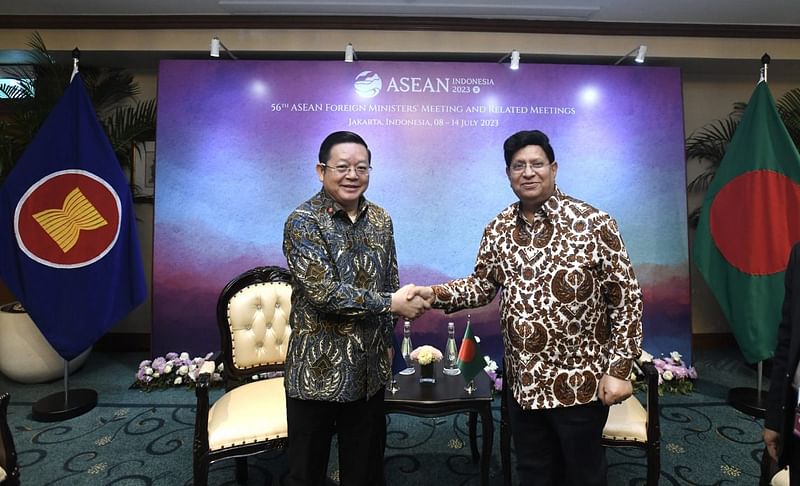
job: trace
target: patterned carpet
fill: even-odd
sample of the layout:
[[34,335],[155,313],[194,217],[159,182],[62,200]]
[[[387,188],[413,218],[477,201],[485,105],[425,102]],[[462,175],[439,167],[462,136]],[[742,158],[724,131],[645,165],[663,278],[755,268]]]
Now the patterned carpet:
[[[99,405],[86,415],[59,423],[37,423],[30,418],[32,403],[46,395],[62,390],[62,382],[39,385],[20,385],[0,376],[0,390],[12,393],[9,419],[18,449],[23,485],[191,485],[191,446],[194,416],[194,393],[188,389],[172,389],[147,392],[128,389],[140,360],[147,358],[140,353],[92,353],[83,369],[71,376],[71,388],[93,388],[99,392]],[[700,375],[694,393],[688,396],[663,396],[661,403],[662,453],[661,485],[752,485],[758,482],[762,422],[732,408],[725,401],[730,386],[755,386],[755,371],[743,364],[737,350],[697,353],[694,363]],[[448,485],[479,485],[479,467],[470,460],[466,415],[456,415],[431,419],[400,415],[389,416],[386,464],[388,486],[429,484]],[[631,449],[608,449],[609,485],[644,485],[645,463],[643,451]],[[278,484],[286,469],[283,452],[273,452],[249,461],[250,485]],[[224,461],[211,466],[209,485],[235,484],[233,461]],[[499,424],[496,424],[491,469],[491,485],[502,484],[499,458]],[[337,484],[338,472],[334,449],[330,469],[331,484]],[[499,400],[494,401],[495,421],[499,419]]]

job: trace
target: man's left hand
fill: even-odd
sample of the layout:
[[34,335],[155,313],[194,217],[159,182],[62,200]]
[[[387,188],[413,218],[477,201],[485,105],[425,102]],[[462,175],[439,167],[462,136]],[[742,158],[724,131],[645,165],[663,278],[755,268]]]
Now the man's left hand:
[[623,380],[606,374],[601,379],[598,388],[597,394],[602,403],[608,406],[615,404],[620,403],[633,394],[633,388],[631,382],[628,380]]

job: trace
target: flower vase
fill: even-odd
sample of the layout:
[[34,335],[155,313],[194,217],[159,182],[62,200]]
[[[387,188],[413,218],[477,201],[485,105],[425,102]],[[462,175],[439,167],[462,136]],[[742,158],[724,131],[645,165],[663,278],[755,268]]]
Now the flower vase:
[[436,382],[434,371],[434,363],[428,363],[430,364],[420,365],[420,373],[419,382],[422,384],[428,383],[435,384]]

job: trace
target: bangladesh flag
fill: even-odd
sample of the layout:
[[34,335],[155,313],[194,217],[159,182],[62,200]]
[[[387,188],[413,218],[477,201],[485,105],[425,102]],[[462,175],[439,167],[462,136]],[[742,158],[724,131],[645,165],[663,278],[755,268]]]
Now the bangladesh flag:
[[781,120],[766,82],[762,81],[757,85],[705,197],[693,246],[695,264],[711,289],[729,323],[731,329],[746,360],[751,363],[761,361],[773,356],[784,291],[784,274],[791,248],[800,238],[800,156]]
[[462,375],[467,382],[473,380],[475,376],[483,370],[485,366],[485,362],[481,354],[479,344],[476,337],[473,335],[470,322],[468,320],[465,332],[458,355],[457,365],[460,370]]

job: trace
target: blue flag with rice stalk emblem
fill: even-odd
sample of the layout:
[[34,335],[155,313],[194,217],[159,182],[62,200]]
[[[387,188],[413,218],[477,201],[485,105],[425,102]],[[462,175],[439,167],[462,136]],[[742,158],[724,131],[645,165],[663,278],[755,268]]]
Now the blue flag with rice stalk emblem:
[[71,360],[95,343],[107,330],[145,299],[146,288],[130,189],[109,141],[99,122],[80,76],[76,75],[19,160],[0,189],[0,277],[19,300],[51,346],[66,360]]

